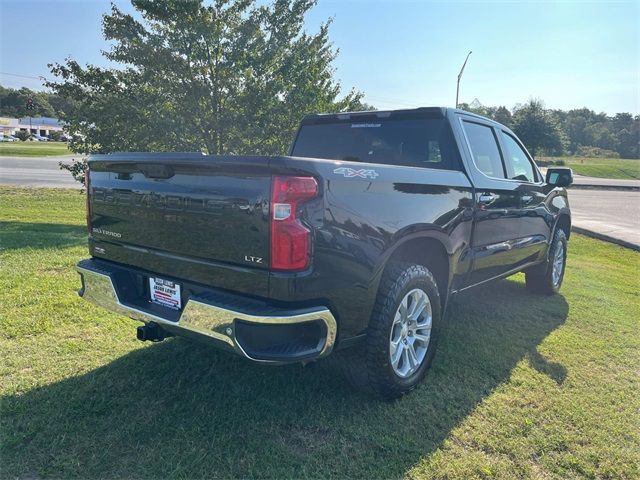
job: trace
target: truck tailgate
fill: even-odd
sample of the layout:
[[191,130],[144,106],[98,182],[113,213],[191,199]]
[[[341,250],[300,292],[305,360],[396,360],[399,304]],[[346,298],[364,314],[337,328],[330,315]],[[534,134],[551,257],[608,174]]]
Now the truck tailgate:
[[91,236],[94,243],[107,243],[119,247],[112,249],[97,249],[106,253],[100,257],[123,262],[118,256],[110,257],[110,250],[121,256],[122,248],[137,254],[126,260],[149,271],[157,271],[157,256],[171,257],[176,270],[186,271],[187,264],[206,264],[235,266],[267,271],[269,263],[269,201],[271,182],[268,157],[230,157],[172,153],[168,154],[127,154],[99,155],[90,157],[90,210]]

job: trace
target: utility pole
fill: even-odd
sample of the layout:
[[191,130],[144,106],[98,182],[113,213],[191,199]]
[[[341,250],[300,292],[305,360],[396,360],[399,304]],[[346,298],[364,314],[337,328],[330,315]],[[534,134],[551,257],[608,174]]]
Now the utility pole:
[[31,136],[32,132],[32,116],[34,108],[34,103],[32,98],[28,98],[26,104],[26,108],[29,113],[29,133]]
[[467,63],[468,59],[472,52],[471,50],[467,55],[460,71],[457,78],[456,102],[455,105],[457,109],[458,107],[459,93],[460,81],[465,67]]

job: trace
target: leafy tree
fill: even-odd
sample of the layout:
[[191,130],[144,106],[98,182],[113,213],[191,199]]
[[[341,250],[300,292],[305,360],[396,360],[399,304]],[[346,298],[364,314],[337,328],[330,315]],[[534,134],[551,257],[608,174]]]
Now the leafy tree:
[[321,26],[317,34],[303,32],[304,15],[315,5],[316,0],[276,0],[270,5],[256,4],[256,0],[216,0],[210,5],[197,1],[169,0],[131,0],[141,17],[140,21],[112,5],[111,12],[103,17],[103,31],[105,38],[113,43],[113,48],[105,54],[108,59],[120,65],[116,70],[81,65],[69,58],[62,64],[50,65],[52,72],[61,80],[48,83],[55,93],[76,103],[77,107],[72,115],[62,115],[72,136],[71,149],[80,152],[126,150],[205,150],[211,153],[257,153],[270,154],[285,153],[302,115],[313,112],[361,109],[362,94],[352,90],[342,97],[340,84],[333,79],[334,71],[332,64],[337,54],[328,40],[329,21]]
[[512,124],[512,115],[510,111],[504,106],[500,106],[495,109],[492,113],[491,118],[500,123],[510,128],[511,128]]
[[[86,158],[72,158],[71,163],[59,162],[58,164],[60,169],[63,170],[69,171],[73,178],[80,183],[84,185],[85,181],[85,176],[87,168],[87,162]],[[81,192],[85,191],[83,189]]]
[[590,142],[586,144],[603,149],[613,149],[615,145],[616,139],[610,128],[606,119],[605,121],[597,122],[591,124],[586,127],[583,133],[590,138]]
[[[614,116],[609,116],[604,113],[597,113],[587,108],[575,109],[567,111],[559,110],[545,110],[540,101],[533,101],[525,105],[517,104],[513,110],[513,114],[505,107],[492,107],[484,106],[477,99],[470,104],[461,104],[461,108],[493,119],[513,129],[515,114],[518,118],[518,128],[525,129],[525,123],[529,126],[538,124],[538,133],[545,132],[541,126],[550,125],[551,129],[548,133],[544,150],[552,154],[568,153],[574,155],[584,155],[586,151],[590,155],[629,158],[640,158],[640,116],[627,113],[619,113]],[[558,142],[556,127],[560,129],[560,141]],[[527,135],[534,135],[531,130]]]
[[[58,117],[63,111],[72,115],[74,106],[72,101],[47,92],[37,92],[24,87],[19,89],[7,88],[0,86],[0,115],[8,117],[20,118],[29,116],[38,117]],[[28,98],[34,99],[34,110],[29,112],[26,108],[26,103]]]
[[458,108],[467,111],[480,115],[492,118],[492,115],[495,110],[495,107],[488,107],[484,105],[476,98],[470,103],[460,103]]
[[[8,88],[0,87],[0,110],[3,116],[14,117],[19,118],[29,116],[54,116],[55,112],[49,103],[47,94],[42,92],[36,92],[24,87],[18,90]],[[28,98],[32,98],[34,102],[34,110],[29,112],[26,108],[26,103]]]
[[612,130],[616,140],[616,148],[619,154],[624,158],[640,158],[640,116],[633,116],[629,113],[617,113],[612,120]]
[[638,150],[640,117],[634,117],[628,113],[619,113],[612,117],[602,113],[598,113],[586,108],[564,112],[556,111],[556,115],[560,119],[560,123],[565,132],[568,139],[568,152],[575,155],[578,151],[585,151],[586,146],[604,150],[615,150],[622,158],[639,158]]
[[63,97],[58,95],[49,93],[47,96],[48,101],[55,113],[55,116],[60,118],[63,117],[71,117],[74,115],[76,104],[72,99]]
[[580,145],[592,145],[592,139],[588,134],[586,127],[594,122],[595,113],[586,108],[568,111],[565,117],[564,127],[568,137],[568,149],[570,153],[575,153]]
[[528,102],[514,111],[513,118],[513,130],[523,142],[532,155],[534,156],[542,150],[551,154],[561,154],[563,151],[563,135],[561,130],[554,118],[545,108],[540,100],[532,99]]

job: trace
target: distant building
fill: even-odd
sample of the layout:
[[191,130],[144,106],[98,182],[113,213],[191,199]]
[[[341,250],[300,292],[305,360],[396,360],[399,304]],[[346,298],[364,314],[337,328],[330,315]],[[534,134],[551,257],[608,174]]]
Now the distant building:
[[19,119],[3,117],[0,117],[0,133],[7,135],[12,135],[18,130],[20,130],[19,126]]
[[63,128],[63,122],[56,118],[46,117],[24,117],[19,119],[4,117],[0,117],[0,133],[7,135],[13,135],[19,131],[29,131],[33,134],[37,134],[45,137],[56,131],[62,132]]

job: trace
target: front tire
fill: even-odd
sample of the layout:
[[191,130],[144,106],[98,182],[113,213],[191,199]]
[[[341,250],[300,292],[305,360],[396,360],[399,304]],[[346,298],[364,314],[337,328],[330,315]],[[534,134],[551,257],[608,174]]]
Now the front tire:
[[[359,346],[359,352],[351,352],[349,365],[342,365],[349,369],[347,376],[356,386],[363,387],[384,398],[391,399],[399,397],[414,389],[423,378],[433,358],[441,319],[441,302],[435,278],[427,268],[421,265],[393,262],[387,269],[382,280],[368,328],[365,343]],[[358,362],[352,362],[359,355],[362,360]]]
[[526,286],[531,292],[550,295],[558,293],[563,281],[566,266],[567,246],[567,239],[565,233],[562,229],[557,229],[554,234],[553,240],[549,250],[548,258],[544,263],[540,264],[525,272]]

